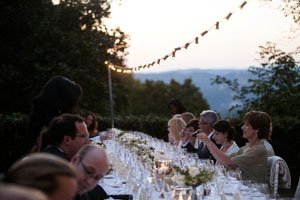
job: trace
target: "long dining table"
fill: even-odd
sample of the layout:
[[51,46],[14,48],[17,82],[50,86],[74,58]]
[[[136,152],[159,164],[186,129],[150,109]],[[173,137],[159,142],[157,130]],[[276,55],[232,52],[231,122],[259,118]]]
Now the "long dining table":
[[[154,200],[158,199],[175,200],[179,199],[184,200],[200,199],[223,200],[261,200],[270,199],[267,184],[255,183],[249,180],[243,180],[241,174],[241,170],[228,170],[222,165],[214,165],[213,161],[198,159],[197,154],[189,154],[182,148],[171,144],[160,139],[155,138],[145,133],[134,131],[124,131],[117,129],[111,129],[115,135],[112,139],[104,141],[103,143],[110,158],[111,170],[99,183],[111,197],[122,199],[147,200]],[[155,163],[163,160],[170,162],[170,166],[175,166],[181,169],[192,166],[208,169],[213,171],[213,176],[211,180],[201,184],[194,189],[196,196],[192,194],[191,187],[182,185],[178,186],[176,179],[173,173],[167,174],[163,173],[163,176],[157,177],[155,172],[165,171],[161,168],[156,168]],[[99,135],[91,139],[95,143],[100,144]]]

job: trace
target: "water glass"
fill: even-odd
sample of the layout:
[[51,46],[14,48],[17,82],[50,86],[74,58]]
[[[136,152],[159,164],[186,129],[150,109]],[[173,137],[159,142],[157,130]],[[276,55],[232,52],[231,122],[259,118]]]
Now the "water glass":
[[263,183],[252,183],[251,187],[251,191],[252,195],[251,196],[251,200],[262,200],[269,199],[269,189],[267,184]]

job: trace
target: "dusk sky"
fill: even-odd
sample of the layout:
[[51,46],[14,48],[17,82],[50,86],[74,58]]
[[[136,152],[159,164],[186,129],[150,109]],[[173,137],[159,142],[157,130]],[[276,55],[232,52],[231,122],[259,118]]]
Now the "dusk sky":
[[244,1],[230,0],[143,0],[123,0],[112,3],[112,10],[111,19],[105,21],[112,29],[118,26],[126,33],[130,36],[129,46],[126,64],[129,68],[150,63],[171,53],[173,49],[193,40],[203,32],[213,26],[216,22],[225,17],[230,12],[235,11],[229,20],[224,20],[220,22],[220,30],[213,29],[203,37],[199,37],[199,45],[191,44],[187,50],[178,51],[175,58],[169,58],[165,61],[148,69],[142,70],[142,72],[157,72],[170,70],[195,68],[202,69],[214,69],[227,68],[236,69],[247,68],[251,65],[259,66],[258,57],[259,45],[263,45],[268,41],[276,43],[282,50],[289,51],[295,50],[296,46],[300,44],[300,36],[290,41],[287,37],[291,35],[290,29],[293,24],[291,17],[285,17],[278,7],[281,0],[273,0],[272,3],[264,3],[258,0],[250,0],[242,10],[238,8]]

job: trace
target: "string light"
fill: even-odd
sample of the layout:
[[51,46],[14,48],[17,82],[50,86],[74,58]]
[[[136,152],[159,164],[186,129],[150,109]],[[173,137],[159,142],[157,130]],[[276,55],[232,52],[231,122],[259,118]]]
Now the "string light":
[[190,44],[191,43],[186,43],[184,47],[186,50]]
[[[138,71],[145,68],[149,68],[155,65],[155,64],[159,65],[161,62],[162,61],[166,61],[171,55],[174,59],[176,55],[176,52],[182,50],[183,48],[186,49],[188,48],[190,44],[195,43],[195,44],[199,44],[199,37],[195,37],[195,38],[193,41],[185,43],[186,44],[181,47],[174,48],[174,50],[169,54],[168,54],[161,58],[158,58],[157,60],[144,65],[139,65],[141,66],[131,68],[114,65],[108,61],[105,61],[104,64],[106,65],[112,70],[116,72],[123,73],[132,73]],[[232,11],[227,14],[226,17],[225,17],[220,20],[216,22],[216,24],[209,29],[202,32],[200,35],[203,37],[210,31],[214,29],[218,30],[219,28],[220,22],[226,19],[227,20],[231,19],[229,18],[237,11]],[[247,3],[247,1],[244,1],[239,7],[241,10]]]
[[232,13],[230,13],[224,18],[228,20],[229,20],[229,19],[232,15]]
[[217,21],[215,26],[217,31],[219,28],[219,22],[218,23]]
[[202,33],[201,34],[202,37],[209,32],[207,31],[205,31]]
[[245,0],[240,6],[240,9],[242,9],[247,3]]

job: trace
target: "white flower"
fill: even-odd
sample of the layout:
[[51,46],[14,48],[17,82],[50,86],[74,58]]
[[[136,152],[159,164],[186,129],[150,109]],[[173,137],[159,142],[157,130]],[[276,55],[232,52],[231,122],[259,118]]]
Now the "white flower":
[[129,133],[125,133],[122,137],[123,138],[127,141],[130,141],[136,138],[135,137],[133,134]]
[[164,153],[160,151],[156,151],[153,153],[154,161],[157,161],[166,159]]
[[188,171],[190,176],[195,177],[198,173],[199,175],[200,171],[198,167],[189,167],[189,171]]
[[179,185],[184,185],[184,180],[185,176],[180,174],[177,174],[172,177],[172,181]]
[[141,149],[145,149],[149,147],[147,145],[142,143],[143,144],[137,144],[137,147],[138,145]]

